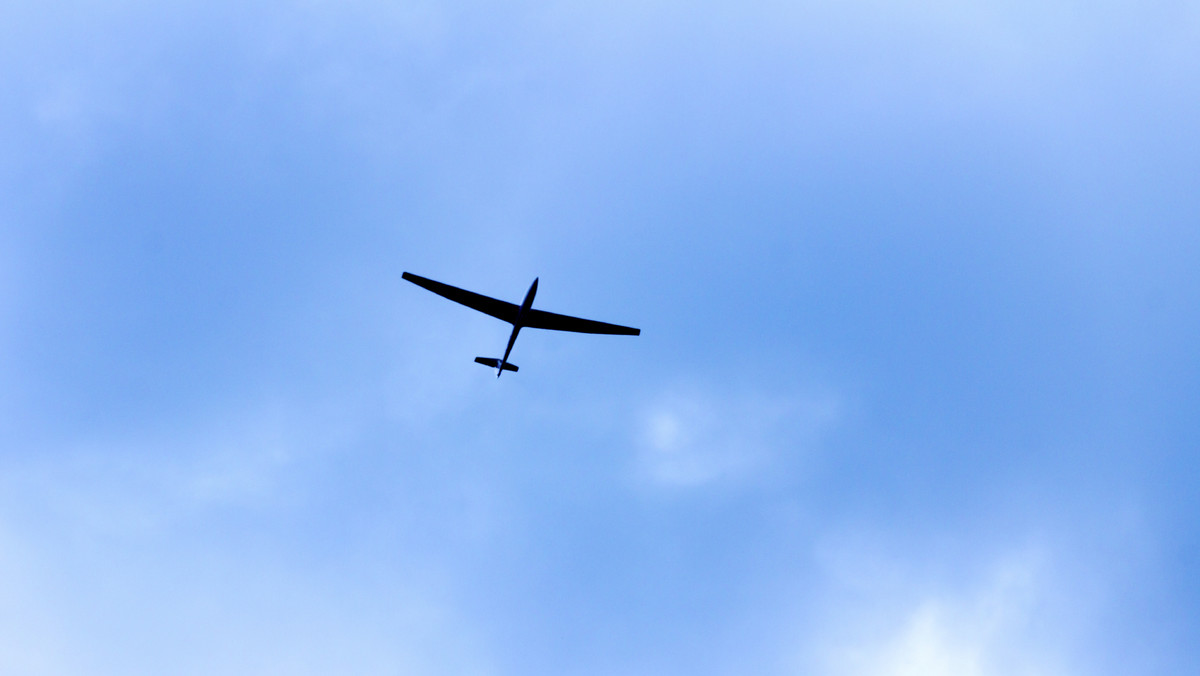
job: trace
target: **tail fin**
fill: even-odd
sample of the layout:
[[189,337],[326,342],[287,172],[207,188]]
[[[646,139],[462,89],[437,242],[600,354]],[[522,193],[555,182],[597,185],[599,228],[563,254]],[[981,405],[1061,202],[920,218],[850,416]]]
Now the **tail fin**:
[[[500,368],[501,364],[499,359],[494,358],[476,357],[474,361],[492,368]],[[502,370],[516,372],[520,369],[515,365],[507,362],[503,364]]]

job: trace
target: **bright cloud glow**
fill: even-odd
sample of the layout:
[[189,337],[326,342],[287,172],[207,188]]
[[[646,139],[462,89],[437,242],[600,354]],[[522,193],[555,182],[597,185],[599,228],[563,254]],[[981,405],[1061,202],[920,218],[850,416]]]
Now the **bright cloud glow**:
[[[1023,552],[994,565],[980,585],[958,592],[940,591],[898,606],[879,597],[864,598],[854,627],[841,627],[852,639],[830,642],[838,648],[826,652],[827,673],[836,676],[999,676],[1007,674],[1026,676],[1060,676],[1064,673],[1048,636],[1039,635],[1039,627],[1046,625],[1044,616],[1051,611],[1050,581],[1039,556]],[[863,634],[863,628],[874,627],[874,633]]]

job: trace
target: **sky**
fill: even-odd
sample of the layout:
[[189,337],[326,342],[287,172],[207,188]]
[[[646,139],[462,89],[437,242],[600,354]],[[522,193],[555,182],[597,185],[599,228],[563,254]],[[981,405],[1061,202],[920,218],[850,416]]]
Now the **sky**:
[[[1196,673],[1200,663],[1200,424],[1200,8],[1189,2],[754,0],[747,2],[499,2],[18,0],[0,6],[0,671],[9,674],[184,674],[1054,676]],[[516,303],[538,276],[537,308],[642,328],[638,338],[523,331],[511,356],[521,372],[498,378],[472,358],[501,354],[509,327],[402,281],[405,270]]]

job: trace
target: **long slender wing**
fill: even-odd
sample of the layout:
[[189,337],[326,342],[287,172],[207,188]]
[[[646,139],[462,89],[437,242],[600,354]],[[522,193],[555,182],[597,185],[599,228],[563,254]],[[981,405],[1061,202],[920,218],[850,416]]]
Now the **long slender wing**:
[[568,316],[535,309],[531,309],[523,320],[523,325],[527,327],[545,329],[585,333],[623,335],[640,335],[640,329],[622,326],[591,320]]
[[516,321],[519,309],[516,305],[422,277],[403,271],[402,278],[444,297],[512,324]]

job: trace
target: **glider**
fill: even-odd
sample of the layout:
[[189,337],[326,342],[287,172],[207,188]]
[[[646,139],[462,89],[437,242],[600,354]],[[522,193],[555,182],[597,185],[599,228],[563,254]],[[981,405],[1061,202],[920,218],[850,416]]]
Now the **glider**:
[[497,369],[497,378],[505,371],[518,371],[518,367],[507,361],[519,332],[524,327],[584,333],[620,335],[640,335],[639,329],[558,314],[531,308],[538,286],[538,278],[534,280],[520,306],[429,279],[407,272],[402,273],[404,279],[446,298],[512,324],[513,328],[503,357],[499,359],[494,358],[476,357],[475,362]]

